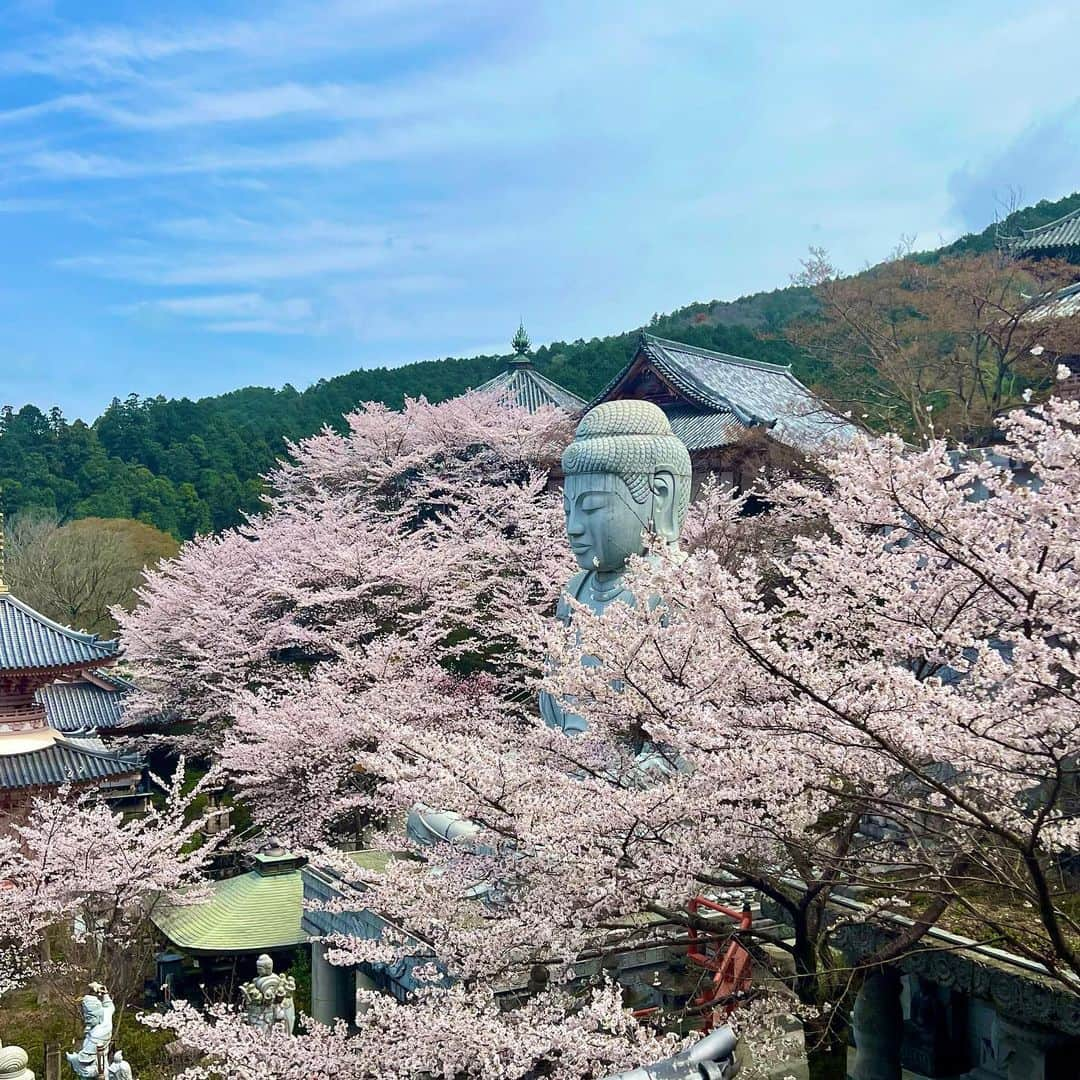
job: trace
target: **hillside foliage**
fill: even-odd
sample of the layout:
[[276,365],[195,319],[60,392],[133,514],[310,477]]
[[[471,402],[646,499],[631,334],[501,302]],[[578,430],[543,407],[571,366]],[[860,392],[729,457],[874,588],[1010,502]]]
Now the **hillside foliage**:
[[[285,440],[296,442],[328,426],[344,431],[342,416],[368,401],[399,409],[407,397],[443,401],[491,379],[505,364],[507,357],[486,355],[359,370],[318,382],[306,389],[251,387],[204,399],[116,398],[95,422],[68,421],[57,407],[45,412],[33,405],[0,410],[0,486],[3,508],[9,515],[28,509],[50,512],[63,521],[90,516],[138,519],[182,539],[233,526],[260,507],[264,476],[285,451]],[[850,371],[820,351],[803,351],[783,336],[791,324],[813,318],[819,309],[815,291],[800,284],[731,301],[695,302],[670,314],[654,314],[644,328],[662,337],[759,360],[791,365],[796,375],[836,404],[850,401]],[[537,368],[584,399],[594,397],[631,357],[639,330],[620,334],[541,346],[533,352]],[[942,254],[969,255],[992,251],[998,233],[1044,224],[1080,206],[1079,193],[1057,202],[1041,202],[940,250],[917,257],[931,262]]]

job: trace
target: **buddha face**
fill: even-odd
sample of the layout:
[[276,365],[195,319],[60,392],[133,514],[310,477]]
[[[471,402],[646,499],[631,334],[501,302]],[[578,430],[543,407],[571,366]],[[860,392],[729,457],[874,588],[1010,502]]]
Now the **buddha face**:
[[566,475],[564,490],[564,507],[570,545],[580,568],[608,573],[622,570],[630,557],[644,552],[646,532],[654,527],[662,536],[669,532],[663,523],[670,519],[675,484],[669,474],[657,473],[650,486],[651,495],[642,504],[636,501],[624,480],[615,473],[599,472]]
[[272,960],[267,954],[261,954],[256,961],[256,971],[258,976],[267,976],[271,974],[273,970],[273,965]]

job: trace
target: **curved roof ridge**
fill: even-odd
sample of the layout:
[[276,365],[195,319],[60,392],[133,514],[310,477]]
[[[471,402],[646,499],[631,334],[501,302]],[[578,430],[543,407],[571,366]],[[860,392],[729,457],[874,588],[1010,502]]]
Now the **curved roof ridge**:
[[[775,425],[777,418],[764,416],[749,410],[732,400],[730,395],[716,391],[706,394],[676,366],[667,362],[662,352],[652,359],[661,366],[665,375],[689,397],[708,409],[718,411],[728,411],[746,427],[763,426],[770,427]],[[704,355],[712,359],[717,355],[700,350],[697,355]]]
[[[563,395],[577,398],[577,395],[563,387],[551,379],[535,368],[529,368],[530,373],[529,377],[538,382],[543,386],[553,388]],[[583,399],[578,398],[583,403]]]
[[68,733],[58,732],[56,742],[63,743],[66,748],[75,750],[79,753],[110,761],[116,761],[140,767],[142,763],[140,757],[134,753],[127,753],[83,745],[81,741],[70,738]]
[[99,635],[89,632],[76,630],[44,615],[34,609],[9,592],[2,595],[2,602],[13,604],[25,614],[47,627],[81,643],[98,646],[103,648],[118,647],[118,642],[114,639],[102,640]]
[[102,640],[98,635],[75,630],[41,614],[9,592],[0,593],[0,670],[94,667],[119,654],[119,643],[115,640]]
[[1022,238],[1026,239],[1050,230],[1075,217],[1080,216],[1080,207],[1077,208],[1046,224],[1028,229],[1020,227],[1019,232],[1019,237],[1008,238],[1013,239]]
[[776,364],[739,356],[684,343],[674,340],[661,338],[643,331],[642,338],[646,343],[654,343],[663,347],[671,347],[681,351],[692,352],[709,358],[788,375],[792,374],[791,365]]

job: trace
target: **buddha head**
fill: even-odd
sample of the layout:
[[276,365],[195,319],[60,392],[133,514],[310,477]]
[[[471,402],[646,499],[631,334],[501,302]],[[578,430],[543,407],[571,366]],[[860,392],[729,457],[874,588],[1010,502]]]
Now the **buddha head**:
[[258,977],[265,977],[273,974],[273,962],[271,957],[267,954],[263,953],[258,956],[256,960],[256,972]]
[[647,534],[653,534],[669,542],[676,541],[684,523],[690,497],[691,465],[687,446],[673,434],[668,419],[657,405],[647,401],[622,400],[602,404],[585,414],[561,460],[565,475],[564,502],[570,545],[581,569],[611,573],[623,570],[629,557],[644,552]]

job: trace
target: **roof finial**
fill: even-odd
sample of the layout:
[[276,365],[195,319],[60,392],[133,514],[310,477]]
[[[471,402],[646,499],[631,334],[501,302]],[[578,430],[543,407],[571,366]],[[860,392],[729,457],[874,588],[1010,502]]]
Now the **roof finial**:
[[523,319],[519,319],[519,327],[514,336],[511,343],[515,354],[519,357],[524,357],[529,351],[531,344],[529,337],[524,327]]

